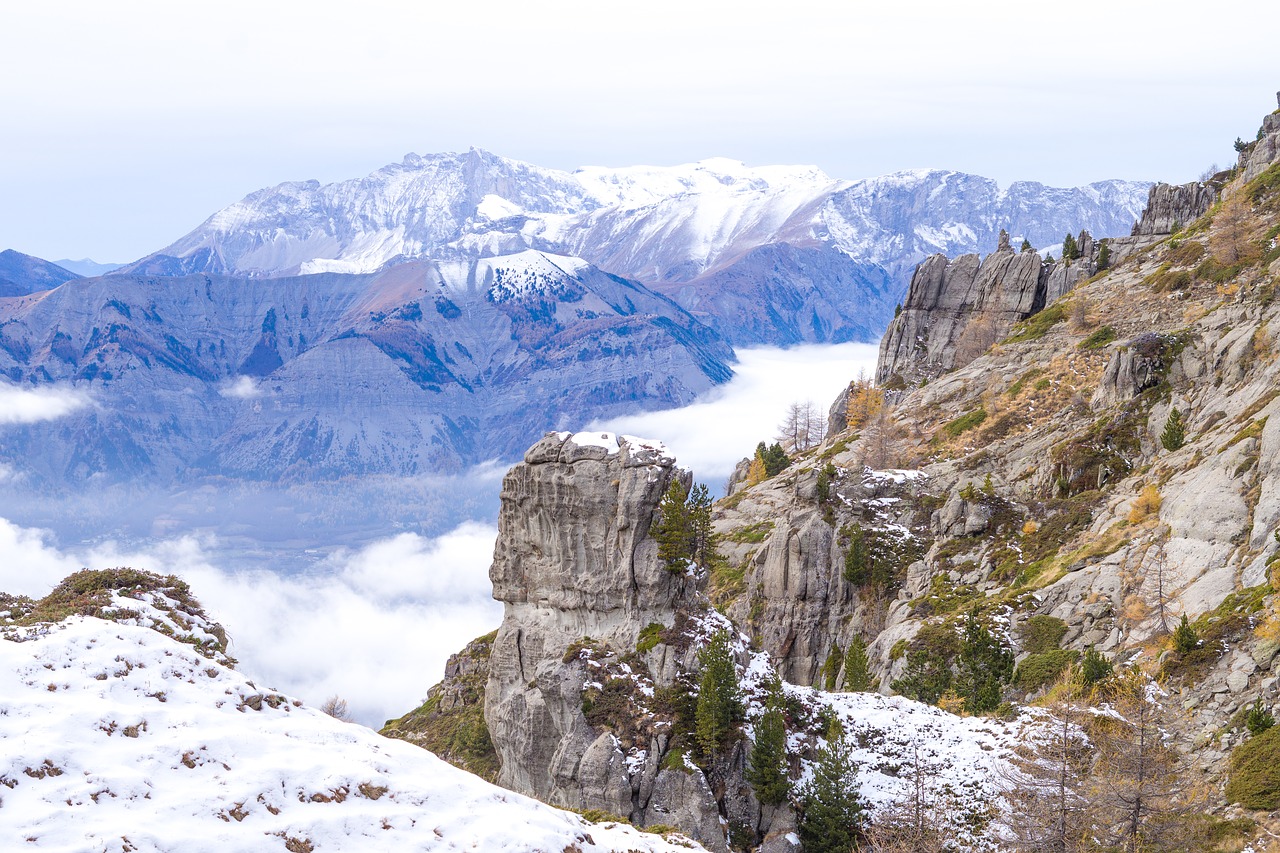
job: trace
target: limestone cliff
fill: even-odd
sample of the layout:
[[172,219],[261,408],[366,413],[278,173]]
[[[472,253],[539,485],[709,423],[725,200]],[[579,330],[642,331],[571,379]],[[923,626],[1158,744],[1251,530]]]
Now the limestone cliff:
[[1016,322],[1028,318],[1096,272],[1099,247],[1087,232],[1080,234],[1080,259],[1049,264],[1036,251],[1013,252],[1003,231],[997,251],[980,260],[977,255],[963,255],[951,261],[942,255],[932,255],[915,271],[900,313],[893,319],[882,340],[875,381],[891,386],[910,387],[967,363],[1005,336]]

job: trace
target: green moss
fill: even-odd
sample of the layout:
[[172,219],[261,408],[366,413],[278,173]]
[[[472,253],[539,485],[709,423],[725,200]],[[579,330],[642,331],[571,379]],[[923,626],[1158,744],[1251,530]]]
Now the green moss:
[[985,409],[979,408],[966,413],[942,426],[941,431],[951,438],[955,438],[967,431],[977,427],[985,421],[988,415]]
[[841,438],[831,446],[821,452],[818,457],[820,461],[826,461],[841,453],[845,452],[851,442],[856,439],[857,435],[850,435]]
[[929,592],[911,602],[913,616],[924,617],[940,614],[952,613],[966,608],[984,596],[976,587],[951,583],[945,574],[937,574],[931,579]]
[[1053,649],[1048,651],[1028,655],[1018,666],[1014,674],[1013,682],[1015,686],[1024,691],[1032,691],[1052,683],[1074,662],[1079,659],[1079,651],[1063,649]]
[[1082,350],[1093,350],[1100,349],[1118,338],[1115,330],[1110,326],[1103,326],[1095,331],[1079,344],[1078,348]]
[[1266,417],[1254,421],[1247,426],[1238,431],[1235,435],[1218,449],[1219,454],[1223,452],[1244,440],[1251,438],[1259,438],[1267,421]]
[[1250,809],[1265,810],[1280,810],[1280,728],[1272,728],[1260,735],[1251,738],[1233,750],[1230,760],[1230,772],[1225,791],[1228,800]]
[[1053,326],[1066,319],[1066,312],[1064,304],[1059,301],[1015,325],[1011,334],[1006,338],[1005,343],[1014,343],[1039,339],[1045,336]]
[[726,540],[739,544],[759,544],[765,540],[774,527],[774,521],[768,520],[738,528],[725,535]]

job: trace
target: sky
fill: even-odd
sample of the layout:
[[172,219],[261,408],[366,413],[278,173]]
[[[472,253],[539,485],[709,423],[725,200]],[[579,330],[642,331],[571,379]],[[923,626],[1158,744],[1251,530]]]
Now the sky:
[[218,209],[256,189],[289,180],[334,181],[366,174],[406,154],[479,148],[550,167],[668,165],[722,155],[752,164],[814,163],[836,177],[854,179],[917,167],[955,168],[1008,182],[1026,179],[1064,186],[1111,178],[1183,182],[1233,158],[1231,140],[1253,134],[1280,89],[1280,59],[1271,37],[1272,3],[1246,0],[1220,10],[1197,3],[970,3],[728,2],[613,4],[575,0],[542,3],[484,0],[460,3],[224,1],[216,3],[51,1],[4,4],[0,12],[0,111],[0,246],[51,259],[132,260],[175,241]]
[[[502,606],[492,600],[488,570],[498,529],[489,514],[484,512],[432,537],[412,532],[389,533],[358,547],[323,548],[326,554],[303,571],[279,571],[281,561],[268,555],[246,566],[237,543],[216,529],[187,530],[145,541],[104,538],[94,541],[61,541],[56,532],[0,516],[0,591],[40,598],[65,576],[83,567],[129,566],[183,577],[214,620],[226,626],[241,672],[315,705],[336,694],[347,700],[358,722],[375,727],[416,707],[442,676],[446,659],[470,640],[499,626]],[[762,440],[774,440],[789,403],[812,401],[823,413],[848,380],[874,368],[877,347],[871,343],[740,350],[734,378],[686,407],[589,425],[663,441],[681,464],[718,492],[737,461]],[[12,412],[0,425],[56,419],[93,402],[69,387],[20,388],[0,382],[0,412]],[[468,474],[497,493],[500,483],[486,465]],[[0,463],[0,489],[12,475]]]

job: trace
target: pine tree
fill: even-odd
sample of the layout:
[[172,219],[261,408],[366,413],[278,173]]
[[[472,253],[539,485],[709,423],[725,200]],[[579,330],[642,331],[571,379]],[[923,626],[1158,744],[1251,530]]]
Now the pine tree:
[[1020,250],[1022,252],[1029,252],[1034,250],[1034,248],[1028,240],[1024,238],[1021,245]]
[[1200,641],[1196,632],[1190,624],[1186,615],[1184,613],[1178,626],[1174,631],[1173,638],[1174,647],[1179,654],[1186,654],[1196,648]]
[[690,493],[686,503],[686,508],[691,537],[691,558],[705,569],[711,565],[715,558],[716,537],[711,522],[711,511],[712,501],[707,486],[701,483],[696,483]]
[[1161,444],[1168,451],[1175,451],[1181,448],[1185,442],[1185,425],[1180,411],[1174,407],[1170,413],[1160,437]]
[[1113,675],[1113,664],[1103,655],[1091,646],[1086,649],[1080,664],[1080,676],[1085,685],[1090,687]]
[[834,642],[824,663],[822,673],[824,689],[829,692],[836,690],[839,673],[844,657],[838,642]]
[[745,775],[746,780],[752,787],[757,799],[764,805],[777,806],[786,801],[791,789],[786,769],[786,736],[785,721],[782,711],[781,681],[774,675],[765,686],[767,693],[764,712],[754,730],[754,742],[751,750]]
[[855,768],[838,721],[833,719],[826,747],[821,750],[814,766],[812,779],[801,789],[799,797],[802,808],[799,829],[802,848],[806,853],[847,853],[857,844],[862,815],[862,807],[856,792]]
[[874,680],[870,672],[870,664],[866,649],[866,645],[860,636],[855,635],[851,640],[845,656],[844,666],[845,670],[843,687],[847,691],[861,692],[875,689]]
[[688,565],[694,551],[694,535],[686,505],[688,494],[682,482],[677,477],[672,479],[660,502],[650,527],[650,535],[658,544],[658,556],[664,562],[668,570],[674,573],[682,572]]
[[738,685],[736,669],[729,643],[729,635],[726,630],[714,635],[698,655],[701,675],[695,713],[695,731],[697,741],[705,758],[710,760],[729,737],[735,723],[743,719],[743,710]]
[[1079,247],[1075,237],[1068,233],[1064,237],[1062,248],[1062,260],[1069,261],[1077,259],[1080,255]]
[[956,691],[964,700],[965,710],[972,715],[992,712],[1000,705],[1002,688],[1011,680],[1014,669],[1014,657],[978,618],[973,610],[966,617],[963,640],[958,660],[959,670],[955,681]]
[[1102,271],[1108,269],[1110,265],[1110,251],[1108,241],[1104,239],[1100,244],[1097,260],[1097,267],[1098,271]]

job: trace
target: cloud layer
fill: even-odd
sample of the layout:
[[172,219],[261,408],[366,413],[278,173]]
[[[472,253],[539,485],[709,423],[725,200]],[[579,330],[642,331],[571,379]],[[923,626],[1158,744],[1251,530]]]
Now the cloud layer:
[[846,384],[860,373],[873,374],[878,350],[878,344],[851,344],[802,346],[789,349],[761,348],[740,351],[734,379],[685,408],[595,422],[586,428],[604,430],[661,440],[671,449],[682,466],[692,468],[695,478],[718,492],[739,460],[753,452],[757,442],[774,440],[789,403],[812,401],[823,415]]
[[22,388],[6,382],[0,382],[0,425],[25,424],[57,419],[89,405],[90,399],[86,393],[66,386],[45,386],[37,388]]
[[0,590],[40,597],[66,575],[82,567],[132,566],[184,578],[213,618],[225,625],[232,640],[231,652],[247,675],[317,705],[333,694],[345,698],[358,721],[374,727],[419,705],[429,687],[441,678],[446,658],[469,640],[498,626],[502,608],[491,599],[487,570],[496,531],[492,526],[470,521],[437,538],[404,533],[357,550],[338,552],[306,574],[276,575],[267,568],[249,572],[230,572],[218,566],[217,541],[186,536],[137,550],[121,549],[111,542],[85,549],[64,550],[56,546],[45,531],[21,527],[0,517]]

